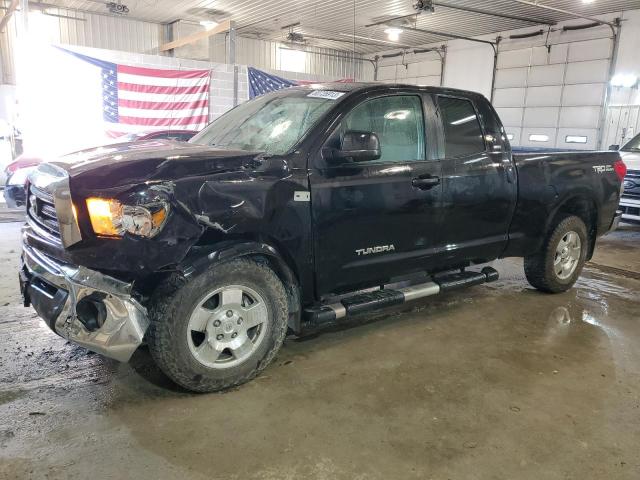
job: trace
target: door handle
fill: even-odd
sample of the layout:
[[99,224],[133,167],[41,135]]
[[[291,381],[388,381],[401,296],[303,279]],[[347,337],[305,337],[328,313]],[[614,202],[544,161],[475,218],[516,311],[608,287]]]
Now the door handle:
[[424,190],[428,190],[433,188],[440,184],[440,178],[435,176],[430,176],[428,177],[420,177],[412,179],[412,186],[419,189]]
[[509,166],[503,167],[505,172],[506,178],[509,184],[510,183],[515,183],[515,176],[514,167],[511,165],[507,165]]

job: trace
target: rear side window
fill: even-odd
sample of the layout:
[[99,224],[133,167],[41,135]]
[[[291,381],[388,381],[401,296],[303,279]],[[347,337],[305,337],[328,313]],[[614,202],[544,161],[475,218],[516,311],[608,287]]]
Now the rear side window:
[[439,96],[438,101],[439,112],[444,126],[445,144],[445,158],[464,156],[485,151],[485,146],[482,130],[475,109],[470,101],[463,99]]

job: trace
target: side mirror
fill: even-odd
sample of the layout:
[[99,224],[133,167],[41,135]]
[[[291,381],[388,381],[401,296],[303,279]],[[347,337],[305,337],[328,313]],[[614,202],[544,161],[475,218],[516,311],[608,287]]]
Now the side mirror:
[[342,139],[340,149],[333,151],[333,158],[343,160],[349,159],[353,162],[362,162],[380,159],[381,155],[380,145],[378,136],[374,132],[358,131],[346,131]]
[[620,149],[620,145],[614,144],[615,145],[610,145],[609,148],[610,151],[618,151]]

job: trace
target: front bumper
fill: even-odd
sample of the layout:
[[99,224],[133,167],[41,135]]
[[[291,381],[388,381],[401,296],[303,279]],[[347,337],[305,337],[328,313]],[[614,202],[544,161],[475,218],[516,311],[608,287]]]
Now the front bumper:
[[20,285],[26,307],[31,304],[52,330],[72,342],[108,357],[124,362],[128,361],[142,341],[149,324],[146,309],[132,297],[132,285],[101,273],[81,266],[62,264],[23,242],[22,268],[20,274]]
[[618,229],[618,228],[623,216],[623,212],[621,210],[617,210],[613,219],[612,223],[608,232],[606,233],[612,232]]
[[623,195],[620,202],[620,208],[623,213],[622,218],[625,220],[640,221],[640,198],[631,198]]

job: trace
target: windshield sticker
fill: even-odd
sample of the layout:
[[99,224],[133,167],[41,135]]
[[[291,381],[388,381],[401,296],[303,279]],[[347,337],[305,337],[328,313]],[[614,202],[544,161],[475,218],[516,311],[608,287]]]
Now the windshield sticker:
[[344,92],[332,91],[315,90],[307,95],[307,97],[320,98],[324,98],[328,99],[335,100],[339,98],[345,94]]

